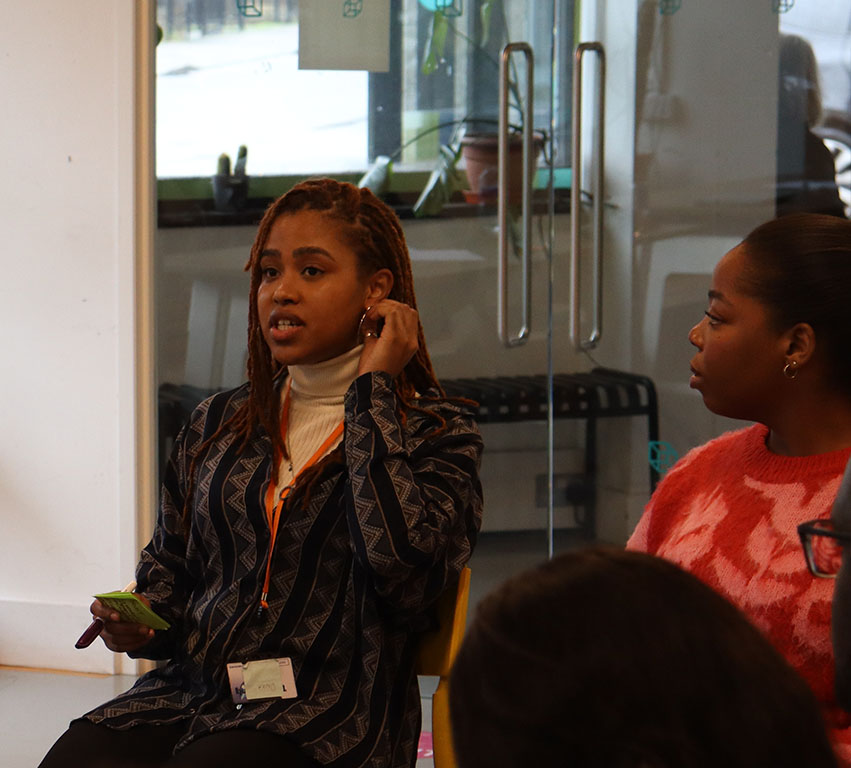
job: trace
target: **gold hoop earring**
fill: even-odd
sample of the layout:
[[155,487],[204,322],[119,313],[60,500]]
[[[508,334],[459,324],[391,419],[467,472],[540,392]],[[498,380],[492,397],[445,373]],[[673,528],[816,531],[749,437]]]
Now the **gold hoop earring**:
[[789,360],[785,365],[783,369],[783,375],[789,380],[793,380],[797,378],[798,372],[798,363],[794,360]]
[[[357,338],[361,340],[362,329],[365,320],[372,307],[371,305],[366,307],[360,319],[357,332]],[[363,334],[363,339],[375,337],[379,335],[369,330]]]

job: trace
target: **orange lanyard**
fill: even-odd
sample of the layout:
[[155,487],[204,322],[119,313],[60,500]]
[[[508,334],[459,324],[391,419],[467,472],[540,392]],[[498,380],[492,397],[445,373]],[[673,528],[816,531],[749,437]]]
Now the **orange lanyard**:
[[[270,481],[266,494],[266,514],[271,536],[263,589],[261,596],[261,610],[268,608],[267,598],[270,586],[272,556],[274,549],[280,518],[285,501],[300,475],[307,469],[316,463],[337,440],[342,434],[345,421],[341,421],[328,436],[322,444],[299,471],[292,480],[281,492],[277,500],[275,496],[276,488]],[[289,413],[291,379],[288,383],[281,418],[281,442],[285,444]],[[274,460],[280,462],[281,456],[276,452]]]

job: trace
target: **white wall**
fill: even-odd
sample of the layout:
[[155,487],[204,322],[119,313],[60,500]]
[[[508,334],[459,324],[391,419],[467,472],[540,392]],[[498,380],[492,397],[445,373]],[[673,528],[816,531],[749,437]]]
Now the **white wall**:
[[137,210],[139,156],[135,42],[142,3],[131,0],[38,0],[26,3],[4,3],[0,41],[0,85],[4,106],[0,127],[2,181],[0,193],[3,274],[0,283],[0,348],[5,362],[0,380],[0,664],[105,672],[114,671],[114,657],[98,643],[85,651],[74,650],[74,641],[90,619],[87,608],[93,592],[121,587],[131,578],[136,560],[137,445],[135,317],[139,238]]

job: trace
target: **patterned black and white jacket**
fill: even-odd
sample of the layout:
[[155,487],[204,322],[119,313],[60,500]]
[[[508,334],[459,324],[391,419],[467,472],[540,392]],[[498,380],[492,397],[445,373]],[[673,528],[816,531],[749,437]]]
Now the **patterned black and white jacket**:
[[[417,405],[446,419],[446,429],[434,438],[435,419],[411,409],[401,425],[391,378],[382,372],[358,376],[345,395],[344,465],[330,465],[315,485],[307,506],[288,500],[281,519],[273,557],[269,609],[257,615],[270,538],[263,504],[272,462],[271,439],[260,433],[240,452],[234,434],[222,434],[197,462],[188,541],[180,524],[190,464],[200,445],[247,399],[248,385],[211,397],[198,406],[177,441],[165,475],[159,514],[153,538],[143,551],[137,571],[138,589],[173,627],[157,634],[139,655],[169,662],[144,676],[130,690],[85,715],[91,721],[121,729],[140,724],[186,722],[187,734],[176,749],[205,733],[236,727],[268,730],[286,736],[319,763],[340,768],[413,766],[420,724],[420,700],[414,666],[417,632],[427,626],[430,606],[469,560],[481,522],[482,498],[478,472],[483,443],[471,415],[455,404],[422,398]],[[280,657],[292,658],[298,698],[252,701],[237,709],[229,694],[226,663]]]

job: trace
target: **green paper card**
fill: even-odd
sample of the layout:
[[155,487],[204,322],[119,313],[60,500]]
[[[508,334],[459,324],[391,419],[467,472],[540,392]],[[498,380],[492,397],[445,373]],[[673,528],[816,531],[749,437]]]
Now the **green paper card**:
[[124,621],[142,624],[156,630],[168,629],[171,625],[160,617],[133,593],[119,591],[93,595],[102,603],[119,614]]

